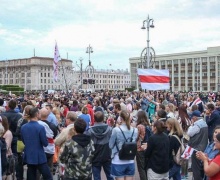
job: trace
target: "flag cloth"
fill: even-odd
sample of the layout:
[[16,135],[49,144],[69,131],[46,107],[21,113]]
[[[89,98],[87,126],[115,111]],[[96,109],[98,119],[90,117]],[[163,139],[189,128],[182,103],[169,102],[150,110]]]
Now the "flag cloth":
[[190,107],[194,106],[192,105],[197,105],[203,102],[201,100],[198,96],[198,98],[194,100],[194,101],[191,105]]
[[170,83],[169,70],[164,70],[166,69],[161,70],[153,69],[137,69],[137,71],[141,85],[142,90],[143,89],[150,90],[161,90],[170,89]]
[[192,154],[195,149],[187,145],[187,146],[184,152],[181,156],[181,158],[188,159],[190,158]]
[[54,58],[53,67],[54,69],[53,74],[53,78],[56,83],[58,79],[58,62],[61,60],[58,48],[57,43],[55,45]]

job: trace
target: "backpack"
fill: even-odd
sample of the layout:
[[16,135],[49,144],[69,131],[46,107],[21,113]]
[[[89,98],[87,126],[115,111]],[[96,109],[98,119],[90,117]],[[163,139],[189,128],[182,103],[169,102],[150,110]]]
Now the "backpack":
[[172,153],[174,162],[179,165],[183,165],[185,160],[182,158],[181,157],[182,154],[184,153],[185,149],[183,142],[181,141],[177,135],[171,135],[173,136],[179,141],[180,145],[180,146],[176,154],[175,153],[173,149]]
[[[119,150],[117,151],[119,151],[118,156],[119,154],[119,159],[122,160],[134,160],[135,157],[137,152],[137,144],[136,142],[132,142],[134,132],[134,128],[133,127],[133,132],[131,137],[130,138],[130,142],[126,140],[129,139],[129,138],[127,138],[126,138],[123,132],[120,127],[119,128],[121,131],[125,140],[125,142],[123,144],[121,149]],[[118,150],[117,143],[116,145],[116,146]]]
[[142,139],[142,143],[147,143],[150,137],[153,133],[150,127],[148,126],[146,126],[145,129],[145,135],[143,141]]

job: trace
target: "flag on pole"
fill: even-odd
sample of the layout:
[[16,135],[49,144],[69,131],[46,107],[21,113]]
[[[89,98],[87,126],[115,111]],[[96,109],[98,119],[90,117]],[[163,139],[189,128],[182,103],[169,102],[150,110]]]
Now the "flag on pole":
[[53,74],[53,78],[56,83],[58,79],[58,63],[61,59],[58,48],[57,43],[55,43],[54,59],[53,66],[54,69]]
[[159,90],[170,89],[170,83],[169,70],[161,69],[163,70],[151,69],[137,69],[137,71],[141,85],[142,89],[151,90]]
[[187,145],[187,146],[184,152],[181,156],[181,158],[185,159],[189,159],[192,155],[192,153],[193,153],[195,149]]

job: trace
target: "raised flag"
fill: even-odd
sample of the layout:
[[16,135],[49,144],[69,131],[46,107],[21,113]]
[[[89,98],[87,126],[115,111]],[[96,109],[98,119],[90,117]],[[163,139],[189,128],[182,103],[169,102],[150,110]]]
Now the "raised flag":
[[58,79],[58,63],[61,59],[58,48],[57,43],[55,45],[54,57],[53,66],[54,69],[53,74],[53,78],[56,83]]
[[143,89],[150,90],[161,90],[170,89],[170,83],[169,70],[164,69],[160,70],[154,69],[137,69],[137,71],[141,85],[142,90]]
[[197,105],[203,102],[201,100],[198,96],[198,98],[194,100],[194,101],[191,105],[190,107],[194,106],[192,105]]
[[181,156],[181,158],[185,159],[189,159],[192,155],[192,154],[195,149],[187,145],[187,146],[184,152]]

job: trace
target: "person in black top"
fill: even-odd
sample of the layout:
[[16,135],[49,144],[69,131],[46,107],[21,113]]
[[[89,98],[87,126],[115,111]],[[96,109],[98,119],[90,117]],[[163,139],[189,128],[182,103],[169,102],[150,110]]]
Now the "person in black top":
[[147,148],[145,154],[146,158],[148,159],[147,170],[147,176],[149,180],[154,179],[159,179],[168,180],[169,178],[169,140],[168,136],[163,132],[166,128],[166,127],[163,121],[158,120],[153,123],[152,130],[154,134],[149,138],[149,140],[147,144]]
[[17,142],[18,138],[16,134],[17,125],[18,121],[22,116],[21,114],[15,111],[15,109],[17,105],[17,101],[15,99],[11,99],[8,103],[9,110],[1,114],[2,116],[6,116],[8,120],[9,126],[9,130],[12,132],[13,136],[12,142],[11,146],[12,152],[16,157],[17,155]]

